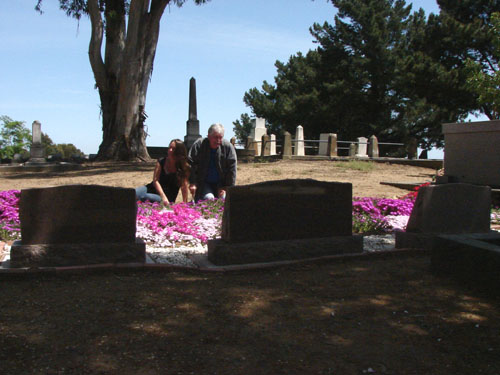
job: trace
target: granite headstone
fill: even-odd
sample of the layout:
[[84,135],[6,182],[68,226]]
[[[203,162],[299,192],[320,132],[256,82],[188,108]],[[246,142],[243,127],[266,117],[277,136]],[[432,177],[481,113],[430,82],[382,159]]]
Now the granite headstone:
[[25,189],[21,191],[19,214],[21,225],[21,241],[15,241],[11,249],[11,262],[13,267],[35,266],[52,266],[117,262],[143,262],[145,258],[145,244],[140,240],[136,240],[136,205],[134,189],[92,185],[68,185],[54,187]]

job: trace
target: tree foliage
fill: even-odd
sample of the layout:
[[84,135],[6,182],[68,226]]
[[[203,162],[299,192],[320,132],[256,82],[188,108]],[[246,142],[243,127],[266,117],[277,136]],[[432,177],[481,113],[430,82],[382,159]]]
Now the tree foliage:
[[[485,65],[468,58],[466,65],[470,72],[467,82],[471,88],[478,96],[478,102],[482,107],[487,108],[490,119],[500,119],[500,72],[498,68],[498,63]],[[491,21],[492,25],[491,32],[493,33],[492,40],[494,49],[492,51],[492,56],[497,62],[500,57],[500,13],[496,12],[492,14]]]
[[54,144],[51,138],[47,134],[42,132],[41,137],[41,142],[44,147],[45,155],[50,156],[50,155],[54,156],[58,156],[63,159],[69,159],[73,157],[83,157],[84,153],[73,144],[72,143],[66,144],[67,143],[58,144]]
[[[69,16],[78,19],[85,15],[91,19],[91,34],[89,48],[89,59],[100,98],[101,105],[103,138],[98,153],[98,158],[102,160],[149,160],[145,141],[146,135],[145,121],[147,117],[146,112],[146,96],[153,69],[153,63],[159,36],[161,18],[167,5],[181,6],[188,0],[59,0],[60,7]],[[38,0],[36,10],[41,11],[42,0]],[[192,0],[198,5],[210,0]]]
[[238,119],[233,122],[233,129],[235,136],[238,141],[239,142],[245,144],[249,135],[251,134],[252,128],[253,126],[249,115],[245,113],[246,114],[241,114],[239,121]]
[[296,125],[303,125],[306,137],[318,138],[321,132],[336,132],[341,140],[353,140],[357,137],[375,135],[382,141],[406,142],[411,138],[417,138],[421,147],[443,146],[441,123],[464,120],[470,112],[479,111],[491,116],[492,110],[487,100],[477,103],[478,96],[466,82],[470,72],[465,65],[467,58],[477,62],[483,71],[498,67],[498,58],[492,49],[491,14],[498,6],[499,1],[489,0],[438,0],[442,10],[439,15],[431,14],[427,16],[422,9],[412,13],[411,8],[404,0],[329,0],[338,10],[333,23],[315,24],[309,29],[319,46],[304,55],[300,53],[290,57],[287,63],[276,61],[277,74],[272,85],[264,80],[261,89],[253,88],[244,93],[244,101],[256,116],[265,117],[270,126],[293,133]]
[[23,121],[14,121],[9,117],[4,115],[0,117],[1,124],[0,135],[0,157],[6,159],[12,159],[15,154],[21,154],[29,152],[29,146],[31,143],[31,131],[27,128],[25,126]]

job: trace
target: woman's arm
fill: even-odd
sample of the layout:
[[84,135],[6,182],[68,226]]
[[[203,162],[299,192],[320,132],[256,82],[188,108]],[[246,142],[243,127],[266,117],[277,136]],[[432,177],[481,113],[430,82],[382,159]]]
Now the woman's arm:
[[[188,202],[189,184],[188,179],[185,179],[182,184],[181,189],[182,194],[183,202],[186,203]],[[194,196],[193,194],[193,198],[194,200]]]
[[161,170],[162,166],[159,162],[157,162],[155,168],[153,178],[153,185],[160,196],[164,205],[167,206],[170,204],[159,182],[159,179],[161,174]]

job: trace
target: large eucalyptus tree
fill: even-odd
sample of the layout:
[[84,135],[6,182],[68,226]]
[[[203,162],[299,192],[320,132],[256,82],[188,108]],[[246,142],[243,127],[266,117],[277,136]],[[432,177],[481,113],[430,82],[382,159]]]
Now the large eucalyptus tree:
[[[161,18],[167,5],[181,6],[188,0],[59,0],[61,9],[69,16],[80,19],[82,15],[88,15],[91,22],[91,34],[89,48],[89,59],[101,101],[103,139],[98,152],[99,160],[145,160],[149,159],[145,141],[146,134],[144,129],[146,96],[159,36]],[[41,11],[42,0],[38,0],[36,10]],[[199,5],[210,0],[192,0]],[[104,57],[102,53],[104,43]]]

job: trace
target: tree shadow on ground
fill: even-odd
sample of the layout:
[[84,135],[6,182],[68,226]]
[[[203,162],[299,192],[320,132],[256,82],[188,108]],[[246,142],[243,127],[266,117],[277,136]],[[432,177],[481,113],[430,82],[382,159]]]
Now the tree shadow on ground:
[[152,172],[154,168],[154,162],[148,163],[122,163],[98,163],[86,164],[74,170],[54,171],[33,171],[4,173],[0,175],[2,178],[14,180],[47,179],[47,180],[60,177],[88,177],[90,178],[118,172]]
[[452,280],[436,278],[429,271],[428,256],[413,256],[316,264],[225,274],[187,272],[110,274],[54,277],[2,282],[0,337],[0,359],[4,374],[102,373],[111,374],[355,374],[369,373],[404,374],[498,373],[500,366],[498,351],[500,347],[500,301],[498,297],[478,294],[463,288]]

